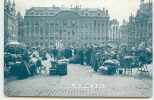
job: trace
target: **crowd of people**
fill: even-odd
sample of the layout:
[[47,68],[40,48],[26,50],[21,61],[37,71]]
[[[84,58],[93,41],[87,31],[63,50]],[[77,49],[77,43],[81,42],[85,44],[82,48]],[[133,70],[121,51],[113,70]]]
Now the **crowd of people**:
[[96,73],[98,71],[99,67],[103,65],[104,61],[111,59],[115,59],[119,61],[122,67],[123,65],[124,60],[123,60],[125,56],[133,56],[134,58],[134,60],[133,65],[135,61],[136,66],[141,66],[146,63],[151,63],[152,61],[152,49],[150,48],[145,47],[141,46],[135,47],[129,47],[125,45],[124,45],[113,47],[109,45],[98,46],[96,45],[90,46],[86,45],[86,46],[75,48],[76,47],[64,48],[57,48],[55,47],[51,49],[30,48],[27,48],[28,52],[24,55],[23,60],[23,65],[21,65],[25,67],[20,67],[17,72],[20,72],[20,74],[23,74],[18,76],[26,76],[31,75],[31,76],[42,73],[45,74],[49,74],[49,70],[52,66],[53,68],[52,62],[55,62],[61,59],[68,59],[66,60],[70,63],[85,65],[86,65],[90,66]]
[[[143,62],[146,62],[146,56],[147,56],[147,59],[152,60],[152,49],[145,47],[141,46],[135,47],[129,47],[124,45],[117,47],[113,47],[109,45],[106,45],[102,46],[86,46],[78,48],[72,48],[74,47],[68,48],[54,48],[49,50],[45,50],[44,54],[49,57],[46,58],[51,59],[52,57],[52,60],[65,59],[69,59],[70,64],[71,63],[75,63],[79,64],[84,65],[84,64],[90,66],[95,70],[93,71],[97,71],[100,66],[102,65],[105,60],[112,59],[116,59],[120,61],[126,56],[131,56],[138,57],[138,61],[139,60]],[[42,54],[39,50],[38,53],[38,55],[40,55]],[[146,55],[146,54],[146,50],[148,54]],[[142,51],[144,52],[141,52]]]

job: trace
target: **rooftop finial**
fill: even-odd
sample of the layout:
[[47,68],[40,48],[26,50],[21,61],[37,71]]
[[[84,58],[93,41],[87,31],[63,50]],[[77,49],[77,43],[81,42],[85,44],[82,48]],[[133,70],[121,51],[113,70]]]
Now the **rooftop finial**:
[[4,5],[7,5],[7,0],[4,0]]
[[14,10],[15,8],[15,1],[13,0],[12,7]]
[[15,5],[15,1],[13,0],[13,5]]
[[7,0],[9,1],[7,2],[9,7],[11,4],[10,0]]

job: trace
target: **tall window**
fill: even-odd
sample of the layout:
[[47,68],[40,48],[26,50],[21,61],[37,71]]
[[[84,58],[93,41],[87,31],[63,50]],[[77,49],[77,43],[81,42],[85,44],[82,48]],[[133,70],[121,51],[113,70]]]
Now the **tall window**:
[[40,34],[44,33],[43,32],[43,29],[41,25],[40,27]]
[[27,21],[27,25],[25,27],[25,31],[28,35],[29,31],[29,23]]
[[100,24],[98,24],[98,33],[100,33]]
[[45,33],[48,34],[49,32],[49,24],[47,22],[45,25]]
[[58,24],[55,24],[55,31],[58,32]]
[[39,31],[39,27],[38,23],[35,23],[35,31],[37,35]]
[[94,20],[94,31],[96,34],[96,20]]
[[32,33],[34,33],[34,24],[32,22],[31,26],[32,24],[31,29],[32,27],[31,32]]
[[50,33],[53,33],[54,31],[54,24],[50,24],[49,31],[50,29]]

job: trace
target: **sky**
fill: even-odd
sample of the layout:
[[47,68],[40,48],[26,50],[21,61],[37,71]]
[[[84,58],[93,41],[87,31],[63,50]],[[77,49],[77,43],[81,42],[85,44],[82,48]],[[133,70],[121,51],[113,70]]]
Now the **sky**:
[[72,5],[81,5],[82,8],[98,8],[102,9],[103,7],[107,9],[108,10],[111,17],[111,19],[117,19],[121,24],[124,19],[127,20],[128,20],[128,19],[131,14],[132,12],[132,14],[136,14],[136,12],[139,8],[140,0],[14,0],[16,4],[16,10],[21,12],[22,15],[24,15],[26,9],[28,9],[32,7],[52,7],[53,4],[60,7],[62,4],[65,7],[70,7]]

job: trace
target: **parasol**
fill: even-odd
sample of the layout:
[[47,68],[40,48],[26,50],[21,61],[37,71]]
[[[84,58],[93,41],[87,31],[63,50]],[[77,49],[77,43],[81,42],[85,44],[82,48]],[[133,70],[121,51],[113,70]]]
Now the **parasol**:
[[115,66],[119,66],[120,64],[120,62],[119,61],[115,59],[110,59],[112,60],[106,60],[104,63],[104,65],[108,65],[107,64]]

